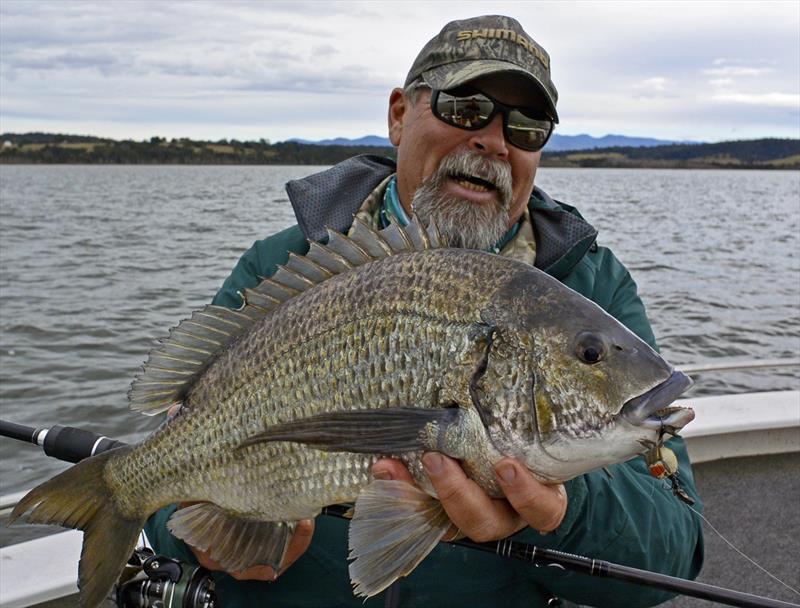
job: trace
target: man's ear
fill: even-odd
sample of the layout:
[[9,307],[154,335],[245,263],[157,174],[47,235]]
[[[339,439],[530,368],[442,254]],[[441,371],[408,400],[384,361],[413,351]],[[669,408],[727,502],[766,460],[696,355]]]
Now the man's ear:
[[403,121],[405,114],[409,107],[409,103],[404,94],[402,88],[394,88],[390,96],[388,115],[389,138],[391,142],[395,147],[399,146],[403,127]]

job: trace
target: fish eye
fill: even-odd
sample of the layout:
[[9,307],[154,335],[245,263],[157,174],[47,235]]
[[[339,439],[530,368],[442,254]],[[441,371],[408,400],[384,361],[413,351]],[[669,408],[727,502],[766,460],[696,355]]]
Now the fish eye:
[[576,352],[579,359],[584,362],[589,364],[593,364],[597,363],[603,359],[605,355],[605,346],[601,339],[592,334],[584,333],[579,336],[577,341]]

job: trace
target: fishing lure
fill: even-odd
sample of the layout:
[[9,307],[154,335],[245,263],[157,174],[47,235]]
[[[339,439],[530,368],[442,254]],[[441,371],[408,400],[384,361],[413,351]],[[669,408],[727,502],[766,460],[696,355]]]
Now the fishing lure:
[[651,475],[659,479],[667,479],[670,483],[673,494],[682,501],[691,506],[696,502],[682,487],[679,479],[678,468],[678,461],[674,452],[670,449],[666,447],[659,440],[645,455],[645,460]]

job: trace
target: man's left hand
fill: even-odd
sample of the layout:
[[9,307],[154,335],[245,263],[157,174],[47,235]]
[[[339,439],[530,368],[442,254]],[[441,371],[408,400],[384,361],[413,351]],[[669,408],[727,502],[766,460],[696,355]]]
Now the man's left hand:
[[[555,530],[563,520],[567,507],[567,496],[563,484],[545,485],[540,482],[519,462],[510,458],[501,459],[495,466],[495,476],[507,500],[490,498],[475,482],[468,478],[456,460],[434,451],[424,454],[422,462],[444,508],[454,525],[466,536],[477,542],[483,542],[505,538],[529,525],[543,534]],[[400,461],[391,459],[381,459],[371,469],[376,478],[401,480],[414,483],[410,473]]]

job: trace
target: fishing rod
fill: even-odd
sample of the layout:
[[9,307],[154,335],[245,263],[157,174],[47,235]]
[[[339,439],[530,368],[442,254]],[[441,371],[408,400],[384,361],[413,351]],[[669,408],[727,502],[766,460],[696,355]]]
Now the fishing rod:
[[123,447],[127,444],[81,429],[56,425],[49,428],[35,428],[0,419],[0,435],[22,441],[32,443],[42,448],[46,455],[61,460],[74,463],[108,450]]
[[[479,543],[466,539],[454,541],[450,544],[496,554],[502,557],[524,561],[538,566],[551,565],[601,578],[609,578],[661,589],[732,606],[747,608],[800,608],[800,605],[737,591],[689,580],[550,549],[546,549],[507,538],[492,542]],[[75,463],[84,458],[127,444],[81,429],[57,425],[50,428],[35,428],[0,420],[0,435],[40,446],[48,456]],[[323,514],[348,519],[352,510],[352,505],[332,505],[322,509]]]
[[760,370],[770,368],[800,367],[800,357],[792,358],[764,359],[749,359],[745,360],[727,359],[720,361],[690,363],[683,365],[676,365],[676,367],[688,375],[695,375],[707,372],[736,371],[745,371]]

